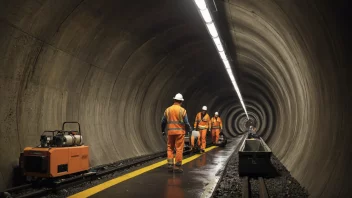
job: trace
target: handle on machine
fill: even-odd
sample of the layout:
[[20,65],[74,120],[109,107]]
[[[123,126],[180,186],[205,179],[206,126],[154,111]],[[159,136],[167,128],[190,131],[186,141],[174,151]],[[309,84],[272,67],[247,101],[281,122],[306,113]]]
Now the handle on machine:
[[[82,136],[81,131],[81,130],[79,122],[70,121],[68,122],[64,122],[62,126],[62,130],[65,131],[64,126],[65,128],[65,124],[78,124],[78,132],[80,136]],[[80,145],[82,142],[82,137],[80,140]]]

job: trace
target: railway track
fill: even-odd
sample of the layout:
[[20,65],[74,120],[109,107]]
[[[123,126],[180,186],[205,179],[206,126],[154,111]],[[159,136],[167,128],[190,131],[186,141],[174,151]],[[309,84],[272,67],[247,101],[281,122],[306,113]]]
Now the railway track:
[[251,186],[250,179],[254,179],[253,180],[258,182],[259,192],[259,197],[262,198],[269,198],[269,196],[266,187],[264,179],[262,177],[254,178],[253,178],[246,176],[247,177],[243,177],[242,192],[242,198],[251,198],[253,193],[252,194],[251,188],[252,190]]
[[[44,181],[41,183],[32,183],[26,184],[8,189],[0,193],[0,198],[23,198],[38,197],[47,195],[69,187],[75,186],[83,183],[95,180],[103,176],[128,169],[151,161],[160,158],[166,157],[166,151],[158,153],[139,158],[131,162],[128,162],[121,165],[115,165],[118,164],[122,164],[119,162],[108,168],[104,166],[95,167],[96,172],[90,172],[76,176],[64,179],[58,180],[52,182]],[[189,150],[184,151],[184,155],[190,155],[191,151]]]

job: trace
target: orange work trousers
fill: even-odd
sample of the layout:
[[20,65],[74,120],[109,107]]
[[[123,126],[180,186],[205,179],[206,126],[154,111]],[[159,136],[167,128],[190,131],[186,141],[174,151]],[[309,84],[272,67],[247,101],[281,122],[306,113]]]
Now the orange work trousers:
[[218,142],[219,139],[220,129],[212,129],[212,140],[213,144]]
[[198,145],[201,145],[201,149],[204,150],[206,147],[206,139],[207,129],[204,129],[199,131],[200,133],[200,139],[198,141]]
[[[204,150],[206,147],[206,137],[207,129],[203,129],[205,130],[200,130],[199,133],[200,133],[198,138],[198,142],[197,143],[200,148]],[[195,139],[192,135],[191,137],[191,147],[194,148],[194,139]]]
[[172,162],[174,158],[174,154],[173,154],[175,147],[176,149],[176,158],[175,156],[176,165],[182,165],[183,154],[184,144],[184,139],[185,135],[183,134],[178,134],[176,135],[168,135],[167,150],[167,157],[168,161],[172,160]]

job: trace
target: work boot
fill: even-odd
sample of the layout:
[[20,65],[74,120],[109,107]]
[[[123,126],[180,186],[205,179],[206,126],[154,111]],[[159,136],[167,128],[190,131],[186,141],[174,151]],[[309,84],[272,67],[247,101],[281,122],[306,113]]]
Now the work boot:
[[183,173],[183,169],[181,167],[181,163],[176,163],[175,167],[174,168],[174,172],[177,173]]
[[169,159],[167,160],[168,162],[168,172],[173,172],[174,164],[173,163],[173,159]]

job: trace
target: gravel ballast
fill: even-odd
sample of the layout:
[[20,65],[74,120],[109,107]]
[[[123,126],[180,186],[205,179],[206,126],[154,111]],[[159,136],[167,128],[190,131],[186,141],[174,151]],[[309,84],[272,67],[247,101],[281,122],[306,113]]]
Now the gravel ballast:
[[[308,191],[299,184],[298,181],[293,178],[290,173],[281,163],[275,156],[271,156],[271,161],[273,165],[277,171],[279,175],[273,178],[264,178],[269,197],[308,197]],[[237,151],[231,158],[228,163],[228,165],[220,182],[214,192],[213,197],[217,198],[234,197],[242,197],[242,184],[243,178],[239,176],[238,169],[238,156]],[[259,186],[258,181],[255,177],[250,179],[251,189],[251,193],[252,197],[259,197]]]

